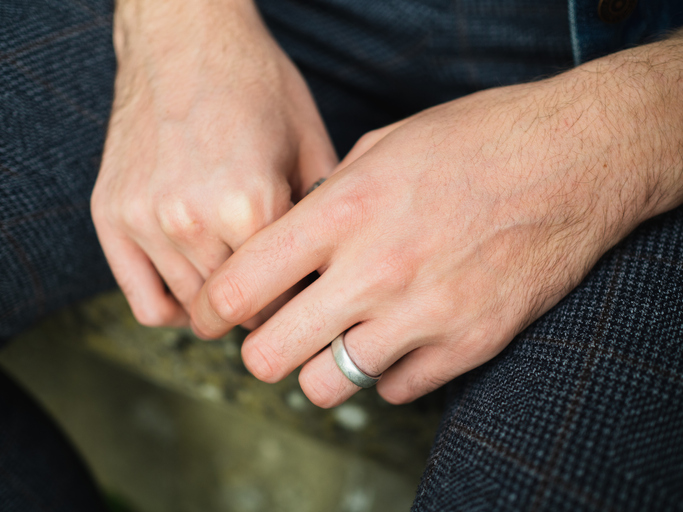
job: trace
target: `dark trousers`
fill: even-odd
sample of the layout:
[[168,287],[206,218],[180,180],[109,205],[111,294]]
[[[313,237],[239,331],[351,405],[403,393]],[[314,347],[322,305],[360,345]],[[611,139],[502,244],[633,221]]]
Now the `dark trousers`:
[[[476,510],[683,510],[683,209],[678,209],[645,223],[603,258],[579,287],[522,334],[498,358],[450,384],[448,403],[414,507],[415,511]],[[115,62],[111,41],[112,3],[106,0],[5,0],[0,3],[0,340],[9,338],[49,311],[114,285],[89,217],[89,198],[98,168],[112,96]],[[341,156],[361,134],[432,105],[485,88],[531,80],[566,69],[573,62],[565,1],[519,0],[320,0],[315,2],[264,0],[258,2],[269,27],[306,77]],[[0,511],[67,510],[99,510],[98,498],[74,454],[51,425],[10,382],[0,379]]]

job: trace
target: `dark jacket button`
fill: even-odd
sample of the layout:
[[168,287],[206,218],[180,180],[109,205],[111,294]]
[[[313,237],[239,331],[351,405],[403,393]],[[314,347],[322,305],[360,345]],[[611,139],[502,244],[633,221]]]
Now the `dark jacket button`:
[[601,20],[607,23],[616,23],[624,20],[632,13],[636,6],[638,0],[599,0],[598,13]]

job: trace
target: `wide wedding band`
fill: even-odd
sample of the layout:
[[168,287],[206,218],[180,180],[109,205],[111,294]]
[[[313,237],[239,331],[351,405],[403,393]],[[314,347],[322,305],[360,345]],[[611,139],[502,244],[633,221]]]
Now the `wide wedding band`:
[[369,388],[375,385],[380,380],[381,375],[375,377],[368,375],[358,368],[358,366],[353,362],[345,348],[344,341],[344,332],[333,340],[331,344],[332,351],[336,364],[344,375],[354,384],[362,388]]

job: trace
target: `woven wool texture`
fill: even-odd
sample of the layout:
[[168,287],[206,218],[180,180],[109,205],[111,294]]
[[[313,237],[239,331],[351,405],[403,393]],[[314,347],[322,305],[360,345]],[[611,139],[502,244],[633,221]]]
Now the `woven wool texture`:
[[414,511],[499,510],[560,511],[595,510],[606,511],[683,510],[683,209],[678,209],[644,224],[601,260],[580,286],[522,334],[496,359],[451,384],[448,403],[414,507]]
[[37,2],[3,1],[0,5],[0,340],[6,339],[50,311],[114,285],[113,279],[99,246],[89,212],[89,200],[99,165],[112,97],[115,62],[111,39],[111,2]]

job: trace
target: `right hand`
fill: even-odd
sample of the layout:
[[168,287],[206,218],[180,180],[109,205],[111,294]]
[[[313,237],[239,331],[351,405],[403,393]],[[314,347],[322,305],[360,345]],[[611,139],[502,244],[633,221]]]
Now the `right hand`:
[[[187,325],[189,307],[207,277],[253,234],[283,215],[319,177],[327,175],[338,161],[312,97],[300,73],[269,34],[251,0],[214,1],[208,0],[119,0],[114,22],[114,41],[118,63],[114,103],[101,167],[92,198],[92,213],[97,232],[109,264],[138,321],[146,325]],[[247,327],[257,326],[264,319],[255,317]]]

